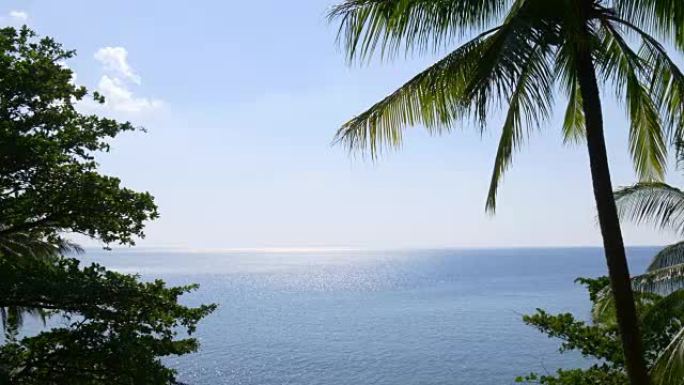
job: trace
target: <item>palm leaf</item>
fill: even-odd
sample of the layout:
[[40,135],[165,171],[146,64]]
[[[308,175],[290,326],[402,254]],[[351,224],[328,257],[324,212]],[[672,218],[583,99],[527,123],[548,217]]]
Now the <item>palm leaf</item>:
[[605,33],[602,49],[606,53],[601,64],[601,70],[607,77],[612,78],[617,87],[619,97],[623,93],[630,118],[629,147],[637,173],[642,181],[661,181],[664,176],[667,154],[667,150],[663,126],[659,109],[656,105],[649,84],[646,80],[649,72],[649,62],[631,49],[620,32],[610,21],[602,19],[601,24]]
[[639,183],[635,185],[618,189],[615,193],[615,198],[621,218],[630,219],[638,223],[650,222],[661,228],[669,228],[684,235],[684,192],[674,187],[661,183]]
[[46,239],[40,234],[28,232],[21,232],[0,236],[0,254],[29,258],[27,257],[43,259],[70,253],[80,253],[84,250],[78,245],[60,237],[54,237],[50,239]]
[[363,58],[368,57],[379,49],[383,55],[396,53],[403,47],[408,51],[416,49],[424,50],[430,47],[439,47],[451,42],[455,37],[462,36],[465,30],[488,28],[493,20],[499,19],[509,8],[513,0],[347,0],[333,8],[328,15],[329,19],[341,19],[338,39],[344,46],[350,60],[356,57]]
[[669,294],[681,289],[684,288],[684,263],[651,271],[641,275],[636,276],[632,278],[632,285],[635,291],[655,293],[663,295]]
[[651,371],[652,380],[654,385],[680,385],[684,384],[684,328],[682,328],[662,353],[658,357]]
[[649,92],[654,104],[659,107],[663,123],[674,143],[681,143],[684,138],[684,75],[660,43],[650,35],[640,28],[626,20],[606,14],[605,18],[626,27],[629,31],[635,33],[642,41],[642,46],[638,53],[648,73]]
[[662,334],[673,322],[680,323],[684,320],[684,290],[677,290],[666,296],[658,298],[641,316],[642,324],[646,332],[651,332],[654,334]]
[[647,269],[648,272],[680,264],[684,264],[684,242],[678,242],[680,243],[673,244],[666,247],[656,254]]
[[[610,287],[608,286],[598,292],[592,308],[592,319],[594,323],[610,326],[617,326],[617,318],[615,304],[615,300]],[[642,318],[646,316],[652,308],[660,299],[660,295],[648,292],[635,291],[634,295],[637,312]]]
[[[542,33],[537,21],[527,13],[528,8],[514,8],[501,26],[481,34],[414,78],[392,94],[342,126],[338,131],[335,140],[346,144],[350,150],[368,150],[373,158],[385,147],[401,147],[403,130],[406,126],[423,125],[432,133],[450,132],[455,122],[474,116],[484,128],[488,110],[493,106],[498,106],[504,101],[509,102],[515,92],[515,86],[528,61],[534,54],[535,47],[542,43],[542,38],[552,38],[547,34]],[[549,90],[537,104],[548,105],[551,94],[549,87],[543,87],[542,90]],[[539,84],[548,80],[540,78]],[[543,95],[537,91],[536,96]]]
[[578,83],[573,76],[572,85],[569,91],[569,98],[563,124],[563,139],[564,143],[579,143],[586,139],[586,132],[585,119],[580,88]]
[[552,86],[554,82],[552,70],[543,45],[537,45],[532,53],[527,59],[520,71],[516,85],[510,98],[508,112],[503,125],[488,194],[486,208],[492,211],[496,210],[496,197],[499,183],[504,173],[511,163],[513,151],[519,147],[525,135],[524,123],[538,125],[548,118],[553,98]]
[[618,15],[623,19],[627,20],[652,34],[656,34],[670,41],[677,43],[680,48],[684,48],[684,8],[679,0],[613,0]]
[[609,286],[607,287],[597,293],[596,299],[592,308],[592,319],[594,323],[612,325],[616,323],[615,299]]
[[466,76],[481,58],[483,50],[488,41],[487,34],[483,34],[465,44],[435,64],[416,76],[390,95],[374,105],[366,111],[347,122],[337,132],[335,141],[344,143],[351,150],[369,150],[372,157],[376,157],[384,147],[399,147],[402,142],[402,132],[405,126],[424,125],[430,132],[437,133],[450,130],[454,123],[466,113],[461,99],[466,86]]
[[[58,256],[70,253],[80,253],[84,250],[78,245],[60,237],[54,237],[47,239],[39,233],[21,232],[8,235],[0,236],[0,258],[27,259],[33,259],[39,262],[47,262]],[[4,328],[6,339],[12,339],[16,337],[23,324],[24,317],[28,315],[41,318],[44,324],[49,313],[43,309],[13,306],[15,307],[0,307],[0,325]]]

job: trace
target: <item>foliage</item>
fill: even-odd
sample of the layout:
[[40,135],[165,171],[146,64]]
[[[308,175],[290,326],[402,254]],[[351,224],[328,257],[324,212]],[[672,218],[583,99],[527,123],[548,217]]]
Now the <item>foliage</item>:
[[161,356],[185,354],[196,350],[198,346],[195,338],[175,339],[183,328],[189,333],[194,332],[198,321],[214,309],[214,305],[204,305],[197,308],[188,308],[177,303],[179,296],[196,288],[196,285],[169,288],[160,280],[143,283],[137,277],[109,271],[97,264],[82,268],[75,259],[61,257],[51,260],[0,256],[0,292],[4,293],[0,301],[0,308],[17,307],[43,309],[58,314],[64,326],[52,328],[37,335],[20,339],[9,334],[7,343],[0,348],[0,372],[11,379],[11,384],[170,384],[174,379],[174,371],[165,367],[159,360]]
[[[97,385],[124,384],[165,385],[175,383],[175,372],[162,364],[160,357],[190,353],[198,348],[198,341],[184,334],[194,332],[198,322],[215,309],[215,305],[204,305],[194,308],[179,305],[178,298],[198,286],[167,287],[163,281],[142,282],[139,277],[112,272],[99,265],[81,266],[78,261],[64,255],[83,251],[67,239],[68,233],[78,233],[107,244],[133,245],[136,238],[143,237],[144,222],[159,216],[152,195],[124,188],[118,178],[99,174],[95,154],[109,150],[109,141],[121,133],[134,130],[134,125],[79,112],[76,106],[89,95],[86,89],[73,83],[73,73],[63,62],[75,55],[50,38],[39,38],[28,28],[0,28],[0,316],[5,333],[0,349],[0,385]],[[50,326],[36,335],[21,334],[22,319],[27,314],[54,319]],[[93,92],[94,102],[103,103],[104,97]]]
[[[622,218],[631,220],[637,223],[651,223],[661,229],[671,230],[678,234],[684,234],[684,192],[678,188],[664,183],[650,183],[642,182],[634,185],[621,188],[615,192],[616,201]],[[684,288],[684,242],[678,242],[664,248],[656,254],[649,266],[646,273],[633,278],[633,285],[636,290],[648,292],[669,293]],[[680,143],[678,147],[679,165],[682,160],[682,148]]]
[[[583,369],[559,370],[554,374],[541,375],[534,373],[517,378],[517,382],[525,382],[552,385],[600,384],[625,385],[629,383],[625,371],[623,353],[614,316],[614,311],[598,316],[596,310],[592,322],[579,321],[570,313],[551,315],[538,308],[536,314],[525,316],[524,321],[552,338],[557,338],[562,341],[560,351],[577,351],[585,357],[592,359],[592,364]],[[679,385],[684,384],[682,373],[681,347],[677,343],[681,337],[684,324],[684,291],[677,291],[666,296],[651,294],[644,296],[637,296],[640,323],[646,352],[646,362],[653,376],[652,380],[655,385]],[[577,279],[587,287],[594,307],[604,307],[601,303],[603,298],[613,298],[604,294],[609,289],[607,277],[596,279]]]
[[514,153],[520,149],[532,131],[547,125],[559,93],[568,100],[562,130],[564,142],[587,141],[594,193],[614,297],[620,305],[617,310],[630,380],[633,385],[642,385],[648,382],[639,335],[623,242],[613,196],[604,136],[600,89],[612,90],[629,115],[629,148],[635,170],[643,182],[659,182],[664,178],[669,144],[684,139],[684,76],[662,44],[674,43],[678,52],[684,51],[684,11],[679,0],[344,0],[329,13],[330,19],[341,20],[338,36],[350,59],[367,59],[379,52],[382,57],[448,48],[466,36],[465,42],[389,95],[341,126],[336,135],[337,142],[375,158],[386,148],[400,148],[405,127],[421,125],[434,135],[449,132],[472,121],[482,131],[489,129],[490,114],[504,114],[485,208],[491,212],[496,210],[499,184],[512,163]]
[[[680,317],[678,323],[672,325],[663,323],[662,319],[669,314],[684,314],[684,242],[678,242],[664,248],[655,255],[644,274],[636,276],[632,279],[632,285],[638,293],[667,295],[665,299],[647,315],[646,323],[655,327],[671,328],[672,337],[662,342],[667,343],[666,349],[662,352],[653,368],[653,379],[663,384],[681,383],[684,376],[684,317]],[[651,223],[662,229],[667,229],[679,234],[684,233],[684,193],[678,188],[662,183],[648,183],[642,182],[618,190],[615,195],[621,217],[640,223]],[[683,156],[682,143],[678,142],[678,162],[680,166]]]
[[559,90],[568,100],[563,128],[564,141],[583,141],[586,133],[583,104],[578,77],[578,52],[585,47],[590,50],[602,85],[612,90],[625,107],[630,118],[629,142],[635,168],[642,180],[657,181],[663,177],[667,155],[667,142],[682,139],[684,124],[684,76],[659,42],[673,42],[684,48],[684,12],[675,0],[656,0],[647,2],[632,0],[602,0],[589,2],[590,11],[583,13],[575,0],[486,0],[480,1],[458,0],[433,1],[425,0],[345,0],[330,12],[330,19],[340,19],[339,39],[346,49],[349,59],[366,59],[378,51],[382,57],[446,48],[465,36],[475,36],[417,75],[391,94],[344,124],[337,133],[336,139],[352,150],[367,151],[374,158],[385,148],[401,147],[403,131],[407,126],[421,125],[434,134],[448,132],[471,121],[485,131],[490,113],[504,110],[505,114],[486,207],[494,211],[499,182],[512,161],[513,153],[520,148],[531,131],[546,124],[551,113]]
[[[33,32],[25,27],[18,31],[13,28],[0,29],[0,213],[0,237],[30,231],[54,238],[64,232],[80,233],[109,242],[133,244],[135,236],[143,236],[144,221],[158,217],[157,209],[150,193],[140,193],[121,187],[119,179],[98,174],[94,153],[109,150],[108,140],[123,132],[134,130],[132,124],[80,113],[76,110],[76,104],[88,95],[86,88],[75,85],[71,80],[74,73],[62,63],[75,54],[49,38],[37,40]],[[98,102],[105,102],[96,92],[92,97]]]

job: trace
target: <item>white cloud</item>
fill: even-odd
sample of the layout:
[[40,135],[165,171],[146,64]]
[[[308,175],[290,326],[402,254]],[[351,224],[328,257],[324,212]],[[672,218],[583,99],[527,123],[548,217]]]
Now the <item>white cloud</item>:
[[28,15],[25,11],[13,10],[9,12],[9,16],[11,20],[19,23],[23,23],[27,21],[28,19]]
[[141,78],[132,68],[128,61],[128,51],[123,47],[102,47],[94,54],[94,58],[102,64],[101,72],[102,74],[98,83],[96,89],[105,99],[104,105],[86,101],[80,105],[90,112],[101,113],[114,113],[115,117],[121,118],[131,114],[138,115],[159,110],[165,107],[165,103],[158,99],[138,96],[134,94],[133,88],[141,84]]
[[104,65],[104,70],[108,72],[112,75],[119,76],[131,81],[136,84],[141,84],[141,77],[135,73],[128,62],[128,53],[126,49],[122,47],[102,47],[94,54],[94,58]]
[[15,10],[11,10],[8,14],[0,15],[0,25],[6,25],[18,27],[24,24],[28,21],[29,16],[25,11]]
[[164,104],[162,100],[134,96],[132,92],[121,79],[115,77],[111,77],[107,75],[103,75],[100,80],[97,89],[106,98],[105,106],[110,108],[115,111],[131,113],[138,113],[162,108]]

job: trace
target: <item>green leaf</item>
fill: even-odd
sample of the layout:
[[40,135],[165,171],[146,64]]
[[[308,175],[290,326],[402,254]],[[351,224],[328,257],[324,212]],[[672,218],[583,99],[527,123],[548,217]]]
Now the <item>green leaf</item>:
[[649,292],[663,294],[668,294],[680,289],[684,288],[684,264],[681,264],[653,270],[641,275],[636,276],[632,278],[632,285],[636,291]]
[[463,36],[464,31],[474,28],[480,29],[491,27],[491,23],[501,17],[509,8],[512,0],[375,0],[347,0],[334,7],[328,15],[330,20],[340,20],[338,39],[344,46],[350,60],[357,57],[361,59],[368,57],[378,50],[384,55],[394,55],[403,48],[408,52],[414,50],[423,51],[430,48],[439,48],[453,42],[455,38]]
[[670,267],[680,264],[684,264],[684,242],[680,242],[675,244],[667,246],[657,253],[654,257],[647,269],[649,272],[663,268]]
[[654,385],[680,385],[684,384],[684,328],[682,328],[678,334],[674,337],[669,345],[661,354],[657,359],[651,373],[652,379]]
[[614,195],[621,219],[629,219],[638,223],[654,223],[657,227],[670,229],[680,234],[684,234],[684,194],[681,190],[663,183],[639,183],[632,186],[624,187],[617,190]]

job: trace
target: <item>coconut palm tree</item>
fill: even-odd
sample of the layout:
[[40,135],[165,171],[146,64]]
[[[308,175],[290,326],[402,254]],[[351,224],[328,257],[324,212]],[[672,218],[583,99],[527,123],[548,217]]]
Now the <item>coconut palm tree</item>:
[[[56,236],[46,237],[42,232],[21,232],[4,235],[0,235],[0,261],[4,258],[12,260],[13,264],[30,263],[48,263],[65,254],[79,254],[84,251],[80,246],[63,238]],[[10,340],[15,338],[23,323],[24,316],[29,315],[41,318],[44,322],[49,314],[43,309],[16,306],[14,307],[0,307],[0,326],[4,331],[5,338]]]
[[[652,368],[654,379],[663,384],[673,384],[684,381],[684,242],[678,242],[662,249],[654,256],[645,273],[632,278],[633,289],[640,294],[656,294],[665,296],[665,299],[656,303],[652,310],[643,314],[642,318],[654,313],[667,320],[674,319],[679,329],[667,347],[657,359]],[[666,229],[684,235],[684,191],[664,183],[643,182],[622,188],[614,192],[620,216],[638,223],[651,223],[662,229]],[[684,155],[680,144],[678,156],[680,165],[684,159]],[[660,327],[664,323],[647,322]],[[602,312],[599,308],[598,313]]]
[[[674,231],[675,233],[684,235],[684,191],[664,183],[652,182],[642,182],[634,185],[622,188],[614,193],[620,216],[638,223],[650,222],[660,228]],[[684,288],[684,241],[667,246],[657,253],[649,265],[646,273],[633,278],[633,287],[640,291],[668,294]]]
[[662,180],[669,141],[681,137],[684,129],[684,77],[660,43],[675,43],[678,50],[684,49],[684,9],[679,0],[345,0],[330,11],[330,19],[340,21],[339,38],[351,60],[364,60],[376,53],[385,58],[400,53],[419,53],[446,48],[466,36],[470,39],[380,101],[346,123],[337,131],[336,140],[351,149],[367,152],[375,158],[386,148],[401,146],[403,130],[408,126],[421,125],[434,134],[447,132],[471,119],[484,131],[491,112],[506,108],[486,206],[488,210],[495,210],[499,181],[511,162],[514,151],[520,148],[530,130],[543,124],[552,113],[558,89],[568,100],[562,132],[566,141],[586,141],[589,156],[594,194],[626,361],[627,371],[632,385],[648,384],[648,378],[618,216],[614,200],[604,137],[600,87],[610,88],[625,105],[630,117],[629,140],[635,168],[642,181]]

